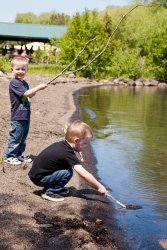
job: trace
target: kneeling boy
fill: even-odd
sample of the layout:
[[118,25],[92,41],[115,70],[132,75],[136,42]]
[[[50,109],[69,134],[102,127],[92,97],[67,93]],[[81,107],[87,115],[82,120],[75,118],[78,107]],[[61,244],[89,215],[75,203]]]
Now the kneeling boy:
[[45,149],[36,157],[34,161],[31,169],[29,172],[29,176],[31,180],[35,185],[39,186],[44,187],[42,195],[43,198],[52,201],[63,201],[65,196],[68,194],[69,190],[63,187],[71,180],[73,173],[74,169],[79,175],[81,177],[87,181],[89,185],[98,190],[100,194],[106,195],[107,191],[105,187],[90,173],[82,166],[79,160],[76,155],[76,153],[80,153],[86,146],[89,142],[92,137],[92,132],[89,126],[85,123],[81,121],[77,120],[68,126],[65,136],[65,140],[54,143]]

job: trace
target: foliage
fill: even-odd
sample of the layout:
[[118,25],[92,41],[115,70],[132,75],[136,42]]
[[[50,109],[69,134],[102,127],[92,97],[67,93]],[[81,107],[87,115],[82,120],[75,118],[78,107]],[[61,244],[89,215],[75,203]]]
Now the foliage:
[[166,7],[167,7],[167,0],[136,0],[132,2],[135,4],[152,4],[161,6]]
[[61,65],[49,64],[45,64],[41,63],[37,64],[31,63],[29,65],[29,69],[28,74],[46,74],[54,76],[59,73],[61,69]]
[[8,56],[0,56],[0,71],[4,72],[2,73],[10,72],[10,67],[11,69],[9,62],[9,60]]
[[142,67],[141,76],[144,77],[151,77],[165,78],[166,76],[165,72],[166,72],[165,60],[166,54],[165,52],[167,31],[166,27],[167,19],[167,10],[164,8],[149,8],[141,7],[131,14],[126,21],[123,32],[122,38],[122,42],[130,48],[132,54],[134,48],[138,48],[139,52],[139,59],[142,63]]
[[139,55],[139,49],[127,49],[125,50],[119,49],[114,55],[112,59],[112,66],[110,69],[110,74],[116,76],[114,77],[118,77],[122,76],[122,77],[135,79],[141,77],[142,73],[142,62],[140,62]]
[[40,24],[57,25],[67,25],[71,19],[70,16],[63,13],[49,12],[44,12],[42,13],[38,16],[31,12],[27,12],[29,13],[19,13],[16,15],[15,22],[18,23],[25,23]]
[[153,35],[152,40],[151,40],[149,45],[148,46],[149,53],[148,60],[148,68],[151,73],[155,75],[156,78],[160,78],[164,80],[167,79],[167,42],[166,44],[167,38],[167,27],[163,29],[161,29]]
[[37,18],[35,14],[31,12],[27,12],[29,13],[25,13],[23,14],[19,13],[16,15],[15,22],[18,23],[35,23],[37,22]]
[[[166,42],[167,30],[165,29],[167,21],[167,9],[162,7],[157,8],[151,7],[144,7],[140,6],[127,16],[127,18],[121,24],[119,28],[112,38],[104,53],[99,57],[88,67],[78,72],[79,75],[90,77],[96,77],[123,76],[131,78],[145,77],[160,78],[166,79]],[[73,18],[66,34],[63,38],[61,44],[62,46],[61,61],[64,66],[68,65],[78,54],[89,40],[95,37],[97,38],[96,42],[89,44],[74,64],[71,70],[75,70],[89,63],[94,57],[100,53],[106,44],[107,40],[122,17],[126,13],[131,9],[130,5],[122,8],[116,7],[109,7],[105,12],[99,13],[95,11],[91,12],[86,10],[82,15],[76,14]]]
[[50,18],[50,23],[54,25],[66,25],[68,24],[70,20],[70,16],[66,15],[63,13],[62,14],[56,13],[52,13],[51,17]]
[[45,52],[43,50],[39,49],[35,51],[34,51],[31,56],[31,60],[36,63],[42,63],[43,61],[41,60],[44,60],[45,56]]
[[[62,69],[61,65],[57,64],[56,65],[54,64],[38,63],[38,64],[30,62],[29,67],[28,74],[48,74],[54,76],[54,75],[59,73]],[[11,71],[11,65],[8,56],[0,56],[0,71],[2,71],[4,73],[10,73]]]
[[[78,12],[72,20],[66,34],[63,38],[61,42],[62,49],[61,58],[62,63],[65,65],[69,64],[78,54],[82,49],[87,42],[91,39],[96,38],[96,41],[90,43],[85,49],[81,55],[76,61],[71,69],[74,70],[79,68],[85,65],[100,52],[103,48],[106,42],[109,35],[108,32],[111,28],[112,23],[110,18],[106,17],[102,22],[100,19],[96,11],[90,12],[86,10],[81,16]],[[107,54],[106,52],[92,64],[86,68],[82,70],[82,75],[89,77],[95,77],[99,76],[99,72],[107,71],[105,64],[111,53],[109,49]]]

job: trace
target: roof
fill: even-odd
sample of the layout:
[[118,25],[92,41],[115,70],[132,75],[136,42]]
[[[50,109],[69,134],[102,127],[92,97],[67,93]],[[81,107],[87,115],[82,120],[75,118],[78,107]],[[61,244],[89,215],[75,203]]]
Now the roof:
[[67,27],[62,25],[41,25],[35,24],[15,23],[10,23],[0,22],[0,39],[3,40],[7,40],[16,41],[20,40],[33,41],[41,41],[45,42],[54,37],[59,38],[63,36],[66,33]]

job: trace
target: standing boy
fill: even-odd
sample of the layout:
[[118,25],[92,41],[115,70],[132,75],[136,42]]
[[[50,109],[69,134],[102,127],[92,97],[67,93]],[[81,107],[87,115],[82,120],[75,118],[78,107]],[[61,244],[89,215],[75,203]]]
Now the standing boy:
[[29,162],[33,161],[29,158],[25,158],[23,154],[25,150],[26,144],[25,142],[28,134],[30,122],[30,99],[39,91],[46,88],[48,86],[45,84],[40,84],[33,88],[29,90],[29,85],[24,79],[26,75],[28,68],[28,59],[24,57],[20,56],[15,56],[11,62],[12,70],[14,77],[10,82],[9,90],[11,106],[11,125],[9,133],[8,144],[7,149],[4,155],[4,161],[10,164],[18,165],[25,161]]
[[69,190],[63,187],[71,180],[73,173],[74,169],[78,174],[81,177],[87,181],[89,185],[98,190],[102,194],[107,195],[107,190],[101,183],[95,179],[95,177],[84,168],[77,157],[75,153],[80,153],[87,145],[92,137],[92,133],[90,127],[85,123],[81,121],[77,120],[67,127],[65,136],[65,140],[54,143],[42,151],[35,159],[33,163],[32,167],[29,172],[29,176],[31,180],[35,185],[43,187],[42,198],[52,201],[62,201],[64,200],[63,196],[66,196],[69,192]]

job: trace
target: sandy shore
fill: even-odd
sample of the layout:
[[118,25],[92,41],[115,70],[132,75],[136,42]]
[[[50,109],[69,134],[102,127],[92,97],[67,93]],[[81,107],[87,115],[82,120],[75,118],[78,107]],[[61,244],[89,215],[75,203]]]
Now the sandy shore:
[[[70,196],[66,198],[64,202],[55,203],[43,200],[40,196],[41,189],[32,184],[27,175],[31,165],[13,166],[5,164],[1,160],[0,167],[1,178],[0,185],[0,218],[1,224],[0,245],[0,249],[5,249],[20,250],[24,249],[29,250],[48,249],[46,250],[56,249],[71,250],[75,249],[92,250],[97,249],[101,250],[106,249],[130,249],[123,246],[121,230],[118,229],[113,218],[115,212],[107,198],[100,195],[86,184],[75,174],[68,186],[71,191]],[[26,155],[36,156],[41,150],[50,144],[63,138],[64,134],[63,130],[65,125],[72,119],[78,118],[78,113],[76,93],[79,89],[94,86],[99,83],[81,79],[79,82],[75,79],[68,79],[67,83],[63,78],[61,78],[49,85],[47,89],[38,93],[32,100],[32,105],[31,126],[27,142]],[[8,85],[10,77],[1,76],[0,81],[0,105],[1,109],[0,124],[0,154],[3,155],[6,145],[10,120],[10,107],[8,91]],[[27,77],[30,87],[47,82],[53,78],[47,76],[35,75]],[[95,163],[90,149],[85,152],[87,156],[84,165],[89,171],[96,174],[96,169],[92,167]],[[102,221],[99,225],[97,218]]]

